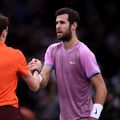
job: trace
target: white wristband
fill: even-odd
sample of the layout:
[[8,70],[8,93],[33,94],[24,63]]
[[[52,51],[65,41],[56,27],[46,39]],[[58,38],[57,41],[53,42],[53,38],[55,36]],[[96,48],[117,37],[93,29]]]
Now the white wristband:
[[42,78],[42,77],[39,73],[39,78],[41,84]]
[[99,119],[101,113],[103,108],[103,105],[95,103],[93,106],[90,116],[91,117],[98,119]]

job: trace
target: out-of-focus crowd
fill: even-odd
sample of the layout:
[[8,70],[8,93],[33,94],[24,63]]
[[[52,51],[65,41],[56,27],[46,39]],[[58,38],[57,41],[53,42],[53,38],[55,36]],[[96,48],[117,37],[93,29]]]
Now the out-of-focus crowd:
[[[120,120],[120,21],[119,6],[118,2],[113,0],[109,1],[105,1],[85,0],[84,1],[78,0],[65,0],[67,1],[59,0],[55,0],[57,1],[51,0],[0,0],[0,12],[9,17],[10,21],[9,30],[9,34],[6,43],[10,46],[20,49],[24,54],[28,62],[34,57],[39,59],[44,63],[44,55],[47,48],[51,43],[57,42],[55,30],[55,18],[54,14],[57,9],[67,6],[73,8],[79,12],[81,18],[78,33],[79,40],[83,42],[95,53],[107,86],[108,90],[108,94],[102,114],[100,120]],[[57,120],[59,116],[59,108],[57,94],[57,89],[55,77],[53,72],[50,82],[46,88],[39,91],[35,93],[29,90],[29,89],[23,80],[19,77],[19,83],[17,91],[18,96],[20,100],[19,102],[21,111],[24,115],[26,120],[48,120],[50,119]]]

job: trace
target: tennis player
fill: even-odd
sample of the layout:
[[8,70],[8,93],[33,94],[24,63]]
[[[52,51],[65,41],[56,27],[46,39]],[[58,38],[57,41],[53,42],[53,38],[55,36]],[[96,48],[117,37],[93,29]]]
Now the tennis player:
[[[107,91],[106,86],[99,67],[96,58],[94,54],[83,42],[78,39],[77,34],[77,30],[80,18],[79,13],[76,11],[72,9],[64,7],[56,11],[56,28],[57,38],[62,41],[61,42],[55,43],[49,46],[45,54],[45,63],[42,70],[40,74],[41,78],[41,82],[40,87],[44,87],[48,84],[49,80],[52,70],[54,70],[56,75],[58,90],[58,96],[60,108],[60,120],[98,120],[101,114],[106,97],[107,93]],[[39,59],[34,59],[28,64],[31,71],[35,69],[39,69],[40,63]],[[95,98],[96,99],[92,100],[92,96],[91,94],[92,90],[92,86],[94,86],[96,90]]]

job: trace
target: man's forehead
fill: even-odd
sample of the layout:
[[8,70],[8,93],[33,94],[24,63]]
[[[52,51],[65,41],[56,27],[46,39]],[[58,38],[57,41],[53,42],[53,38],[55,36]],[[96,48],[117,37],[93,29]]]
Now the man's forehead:
[[61,14],[60,16],[59,14],[56,18],[56,21],[61,21],[68,20],[68,14]]

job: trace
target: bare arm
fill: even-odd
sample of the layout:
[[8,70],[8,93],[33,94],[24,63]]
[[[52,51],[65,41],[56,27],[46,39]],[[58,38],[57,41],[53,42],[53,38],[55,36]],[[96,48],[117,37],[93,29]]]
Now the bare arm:
[[[103,107],[107,94],[107,89],[103,78],[101,74],[97,74],[94,76],[90,78],[92,79],[90,79],[93,86],[95,87],[96,91],[95,99],[94,103],[99,104],[97,105],[102,105]],[[96,118],[90,117],[90,119],[88,120],[98,120]],[[92,112],[93,110],[93,113],[95,113],[93,108]]]
[[52,68],[48,67],[49,66],[44,65],[40,74],[42,76],[42,80],[40,86],[40,88],[46,87],[48,83],[52,72]]
[[31,72],[35,70],[41,71],[39,78],[41,79],[40,82],[39,87],[42,88],[46,87],[47,83],[48,84],[50,76],[51,76],[52,68],[49,67],[45,65],[43,66],[42,71],[41,68],[41,61],[37,59],[33,58],[35,59],[31,59],[33,60],[28,64],[29,69]]
[[95,88],[96,90],[95,103],[99,103],[103,105],[105,101],[107,93],[107,89],[105,83],[101,74],[98,74],[96,75],[92,77],[91,76],[91,80],[90,78],[91,82]]
[[[30,71],[28,76],[23,78],[29,87],[32,91],[36,91],[40,89],[39,88],[41,80],[39,74],[39,70],[40,72],[42,68],[42,64],[40,60],[39,62],[38,60],[37,65],[33,63],[36,63],[36,61],[34,58],[33,61],[32,60],[29,64],[28,62],[28,67],[31,72]],[[37,69],[38,66],[39,69]],[[34,73],[33,71],[34,69]]]
[[32,91],[36,91],[39,90],[40,80],[39,75],[37,71],[35,71],[32,76],[31,71],[28,76],[23,78],[29,87]]

